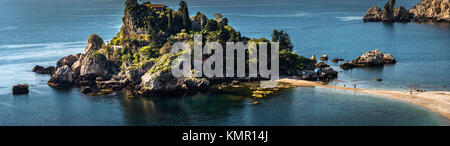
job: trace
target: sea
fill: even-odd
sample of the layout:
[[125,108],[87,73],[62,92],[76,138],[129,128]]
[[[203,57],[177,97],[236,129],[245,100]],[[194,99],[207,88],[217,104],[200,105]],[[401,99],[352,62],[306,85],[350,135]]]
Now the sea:
[[[71,54],[82,53],[90,34],[95,33],[101,36],[106,42],[118,33],[121,26],[124,7],[124,0],[0,0],[0,125],[10,126],[23,125],[35,126],[110,125],[116,126],[129,125],[179,125],[226,126],[230,125],[267,126],[329,125],[333,126],[346,125],[396,125],[409,126],[450,125],[449,119],[427,109],[405,102],[349,91],[316,87],[300,87],[291,89],[266,99],[258,105],[251,104],[252,98],[230,94],[196,95],[181,97],[139,97],[130,99],[122,92],[101,96],[90,96],[80,93],[78,88],[66,89],[54,89],[46,85],[51,76],[33,73],[31,70],[35,65],[54,66],[59,58]],[[368,8],[374,5],[382,8],[386,1],[378,0],[201,0],[187,0],[191,17],[200,12],[212,19],[215,13],[220,13],[229,20],[229,24],[246,36],[254,38],[266,37],[270,39],[273,29],[284,30],[289,34],[294,45],[294,52],[307,57],[327,55],[331,58],[341,58],[350,61],[370,50],[379,49],[384,53],[391,53],[397,61],[396,64],[373,68],[360,68],[345,70],[339,69],[339,63],[324,61],[339,72],[338,78],[329,83],[336,86],[355,85],[359,88],[364,88],[409,91],[411,87],[427,91],[450,91],[450,29],[450,24],[428,23],[365,23],[361,20]],[[12,86],[21,83],[30,84],[30,93],[26,95],[12,95]],[[164,4],[174,9],[178,8],[179,0],[154,0],[152,4]],[[409,9],[421,0],[398,0],[396,6],[402,6]],[[375,81],[374,78],[382,78],[382,82]]]

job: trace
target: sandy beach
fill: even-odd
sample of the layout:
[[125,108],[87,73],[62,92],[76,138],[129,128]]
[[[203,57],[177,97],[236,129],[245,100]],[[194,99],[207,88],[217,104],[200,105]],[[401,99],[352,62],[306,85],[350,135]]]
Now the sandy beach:
[[424,107],[440,114],[450,119],[450,92],[446,91],[439,91],[421,92],[413,91],[412,93],[408,91],[396,91],[386,90],[368,89],[341,87],[337,86],[325,85],[318,83],[320,82],[315,82],[290,78],[282,78],[278,81],[289,83],[296,86],[319,87],[330,88],[355,91],[372,95],[390,98],[398,100],[404,101],[418,105]]

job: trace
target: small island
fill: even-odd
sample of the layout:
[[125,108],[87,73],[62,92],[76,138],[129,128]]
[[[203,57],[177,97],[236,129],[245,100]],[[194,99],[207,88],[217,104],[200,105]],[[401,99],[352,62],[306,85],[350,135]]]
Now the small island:
[[437,22],[450,23],[450,4],[448,0],[423,0],[409,10],[409,11],[402,6],[398,7],[399,8],[394,8],[396,1],[394,0],[389,0],[385,5],[383,10],[379,8],[375,5],[368,9],[367,13],[363,18],[363,22],[400,22],[404,23],[409,22]]

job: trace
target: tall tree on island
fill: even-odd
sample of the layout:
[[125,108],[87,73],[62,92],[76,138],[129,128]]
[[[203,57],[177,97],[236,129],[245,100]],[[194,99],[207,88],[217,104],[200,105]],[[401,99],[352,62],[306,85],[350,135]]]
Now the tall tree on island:
[[185,1],[181,0],[179,4],[180,8],[177,10],[181,13],[183,21],[183,25],[187,32],[191,29],[191,22],[189,17],[189,13],[187,3]]
[[292,43],[288,34],[282,30],[281,31],[275,30],[274,29],[272,36],[272,42],[279,42],[279,47],[280,51],[283,50],[287,50],[285,51],[291,52],[293,51],[293,47],[294,47]]

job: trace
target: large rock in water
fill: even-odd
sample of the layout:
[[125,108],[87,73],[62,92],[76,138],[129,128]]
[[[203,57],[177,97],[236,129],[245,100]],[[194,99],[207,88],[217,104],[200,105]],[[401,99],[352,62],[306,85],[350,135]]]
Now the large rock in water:
[[349,69],[357,67],[363,67],[380,66],[386,64],[392,64],[397,62],[391,54],[384,54],[378,49],[375,50],[369,51],[365,53],[351,62],[351,63],[346,62],[346,63],[340,65],[341,68],[344,69]]
[[52,87],[63,87],[70,86],[73,84],[74,80],[74,74],[70,67],[67,65],[64,66],[59,68],[58,68],[55,73],[50,77],[52,78],[48,81],[48,85]]
[[368,10],[367,14],[365,14],[364,18],[363,16],[363,21],[366,22],[380,22],[381,20],[381,19],[383,13],[381,9],[374,5],[370,8]]
[[450,4],[449,0],[423,0],[415,6],[408,10],[401,6],[397,8],[394,8],[395,0],[389,0],[385,5],[383,10],[375,6],[370,7],[363,19],[364,22],[408,22],[412,21],[417,22],[450,22]]
[[42,66],[36,65],[32,70],[32,71],[37,73],[40,74],[53,74],[56,70],[57,69],[53,66],[50,66],[46,68]]
[[12,91],[13,94],[25,94],[29,93],[29,85],[27,84],[20,84],[13,86]]
[[372,6],[372,7],[368,9],[367,14],[363,17],[363,21],[366,22],[409,22],[411,19],[410,15],[407,10],[403,7],[401,6],[397,8],[394,8],[395,2],[395,0],[389,0],[385,5],[383,10],[382,10],[376,6]]
[[363,54],[363,55],[352,61],[352,64],[354,64],[358,66],[373,66],[382,65],[383,63],[383,56],[382,52],[378,49],[370,51],[369,51]]
[[411,8],[409,12],[412,16],[412,19],[417,22],[430,22],[428,21],[435,22],[450,22],[450,4],[449,0],[423,0],[420,2],[415,6]]

